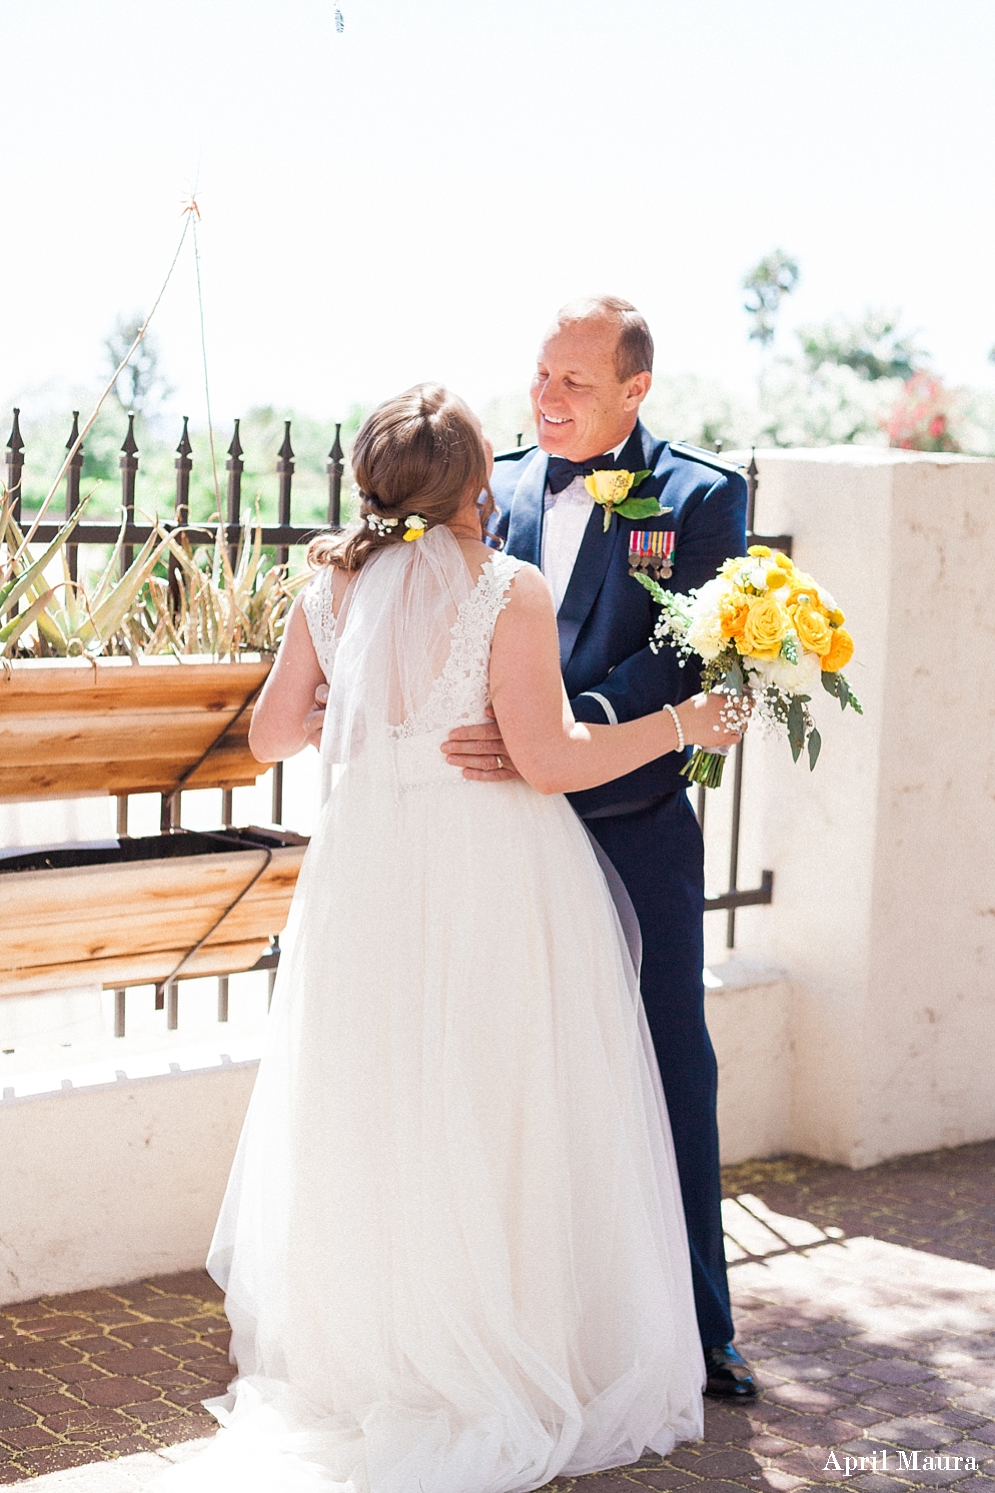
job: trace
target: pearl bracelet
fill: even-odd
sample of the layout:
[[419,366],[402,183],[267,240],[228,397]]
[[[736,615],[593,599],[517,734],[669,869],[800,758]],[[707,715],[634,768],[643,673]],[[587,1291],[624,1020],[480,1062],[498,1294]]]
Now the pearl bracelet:
[[672,704],[667,703],[661,708],[670,715],[673,721],[677,737],[678,743],[677,750],[682,752],[685,748],[685,739],[682,725],[676,709]]

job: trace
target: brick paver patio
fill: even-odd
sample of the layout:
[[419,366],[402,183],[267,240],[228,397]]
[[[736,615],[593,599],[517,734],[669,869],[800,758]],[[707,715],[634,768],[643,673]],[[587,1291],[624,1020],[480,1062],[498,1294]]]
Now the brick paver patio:
[[[873,1493],[942,1486],[960,1493],[995,1493],[995,1142],[893,1161],[859,1173],[801,1158],[737,1166],[726,1171],[728,1248],[740,1346],[759,1372],[764,1398],[748,1407],[707,1403],[705,1440],[623,1470],[552,1484],[544,1493],[634,1493],[647,1489],[713,1493],[837,1486]],[[193,1273],[0,1309],[0,1485],[34,1480],[41,1493],[127,1493],[141,1489],[215,1425],[198,1403],[228,1381],[227,1330],[219,1294],[204,1274]]]

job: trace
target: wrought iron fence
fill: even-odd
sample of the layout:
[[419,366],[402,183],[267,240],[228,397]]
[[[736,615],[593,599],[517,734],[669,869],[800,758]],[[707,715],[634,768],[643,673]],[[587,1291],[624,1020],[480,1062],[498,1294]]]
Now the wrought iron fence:
[[[166,530],[202,528],[206,538],[221,533],[234,567],[241,542],[260,530],[262,545],[275,547],[276,564],[288,565],[291,548],[305,546],[317,531],[314,525],[295,525],[292,520],[294,458],[290,420],[284,422],[284,438],[275,458],[278,489],[276,525],[242,522],[242,486],[245,462],[237,418],[227,452],[225,522],[201,526],[190,524],[190,485],[193,461],[186,416],[175,458],[175,494],[173,518],[162,525]],[[134,432],[134,414],[129,414],[127,432],[120,451],[121,520],[81,520],[65,550],[71,579],[78,579],[78,554],[80,547],[114,545],[124,533],[120,564],[122,574],[129,568],[135,550],[156,532],[152,526],[135,522],[135,498],[140,455]],[[22,494],[26,451],[19,425],[20,408],[14,408],[12,429],[6,447],[6,486],[16,523],[33,526],[35,516],[23,511]],[[79,411],[75,411],[66,450],[69,454],[65,480],[65,519],[71,518],[79,507],[84,448],[79,433]],[[340,527],[344,454],[341,442],[341,423],[336,423],[327,462],[328,494],[327,525]],[[156,987],[156,1010],[165,1009],[168,1030],[178,1029],[179,980]],[[161,794],[160,833],[182,830],[182,793]],[[283,821],[284,767],[280,762],[272,770],[271,820],[278,825]],[[271,993],[281,950],[277,939],[253,968],[269,971]],[[115,990],[115,1036],[126,1035],[126,987]],[[218,1021],[228,1021],[230,975],[218,976]],[[61,526],[57,520],[41,521],[34,529],[33,540],[41,544],[52,542]],[[119,795],[116,826],[117,837],[127,837],[129,795]],[[221,789],[221,820],[224,828],[233,826],[233,789]],[[175,560],[170,559],[170,578],[175,572]]]
[[[275,458],[278,491],[276,524],[245,524],[242,519],[243,451],[237,418],[225,465],[227,475],[225,518],[220,528],[233,560],[243,539],[261,527],[262,544],[274,547],[277,565],[288,565],[291,549],[305,545],[316,533],[314,526],[295,525],[292,520],[294,461],[290,420],[284,421],[284,436]],[[135,497],[140,455],[134,432],[134,415],[130,415],[120,457],[122,521],[80,521],[66,549],[71,577],[78,578],[78,551],[83,545],[112,545],[118,541],[124,523],[122,573],[130,565],[134,548],[143,544],[154,531],[150,525],[135,523]],[[734,949],[737,911],[742,907],[769,904],[773,897],[774,871],[764,870],[758,887],[742,888],[738,885],[744,776],[744,742],[734,748],[727,890],[706,898],[706,912],[725,911],[727,919],[726,945]],[[193,461],[186,416],[175,456],[175,495],[173,519],[165,528],[190,527],[190,484]],[[6,485],[16,521],[26,524],[34,520],[22,511],[21,493],[26,456],[19,426],[20,409],[14,408],[12,430],[6,446]],[[344,454],[341,443],[341,425],[337,423],[327,462],[328,494],[327,524],[334,528],[340,527]],[[73,423],[66,449],[70,453],[65,480],[65,517],[70,518],[79,506],[84,450],[79,435],[78,412],[73,412]],[[754,526],[759,475],[754,455],[745,471],[748,486],[747,528],[751,542],[765,543],[791,554],[792,536],[757,534]],[[181,828],[181,793],[161,797],[160,829],[164,834]],[[156,990],[156,1009],[166,1009],[168,1030],[178,1027],[178,981]],[[282,762],[272,769],[271,822],[282,824],[284,775]],[[271,992],[280,955],[278,939],[253,969],[269,971]],[[218,1021],[229,1020],[229,975],[218,976]],[[115,991],[115,1036],[125,1034],[126,989]],[[40,544],[52,541],[59,529],[58,521],[39,522],[33,536]],[[128,795],[121,795],[117,805],[117,834],[128,835]],[[233,790],[221,792],[221,819],[224,827],[232,826]],[[706,789],[698,787],[696,811],[700,825],[705,829]],[[210,524],[203,531],[213,537],[219,526]]]

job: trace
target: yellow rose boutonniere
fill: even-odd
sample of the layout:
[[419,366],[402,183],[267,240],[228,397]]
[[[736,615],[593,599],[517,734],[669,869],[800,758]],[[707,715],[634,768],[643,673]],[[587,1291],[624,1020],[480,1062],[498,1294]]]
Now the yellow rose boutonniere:
[[608,531],[613,513],[617,512],[623,517],[633,519],[655,517],[672,510],[662,507],[656,498],[638,498],[629,496],[630,491],[651,475],[650,469],[634,473],[624,470],[602,470],[594,471],[584,479],[586,489],[591,496],[604,510],[604,532]]

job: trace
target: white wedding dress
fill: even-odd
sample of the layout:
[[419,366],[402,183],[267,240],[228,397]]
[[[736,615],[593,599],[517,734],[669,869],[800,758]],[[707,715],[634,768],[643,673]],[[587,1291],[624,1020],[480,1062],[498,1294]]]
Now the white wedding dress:
[[467,783],[438,749],[451,727],[484,719],[492,631],[520,562],[495,554],[474,580],[451,533],[435,527],[424,539],[382,549],[360,572],[335,623],[328,569],[309,582],[303,609],[331,691],[322,749],[336,779],[310,843],[292,911],[263,1057],[211,1251],[208,1268],[225,1290],[238,1378],[211,1408],[224,1428],[204,1451],[159,1480],[172,1493],[518,1493],[556,1477],[612,1467],[701,1435],[703,1372],[676,1169],[660,1084],[620,920],[589,838],[563,796],[542,796],[522,782]]

